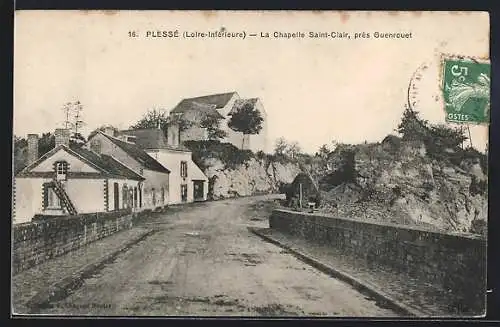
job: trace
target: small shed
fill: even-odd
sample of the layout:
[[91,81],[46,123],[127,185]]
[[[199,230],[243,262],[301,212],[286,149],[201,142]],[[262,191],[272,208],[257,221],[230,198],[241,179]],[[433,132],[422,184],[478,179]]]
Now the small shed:
[[315,203],[315,207],[319,206],[320,202],[320,193],[319,188],[317,184],[312,178],[309,174],[303,172],[298,174],[295,178],[292,183],[290,183],[286,189],[286,206],[290,207],[293,206],[300,206],[300,202],[302,202],[302,207],[307,207],[309,203]]

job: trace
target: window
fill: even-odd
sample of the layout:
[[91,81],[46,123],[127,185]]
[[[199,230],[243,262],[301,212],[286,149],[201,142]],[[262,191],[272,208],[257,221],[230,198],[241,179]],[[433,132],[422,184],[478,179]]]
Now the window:
[[59,161],[61,162],[56,162],[55,166],[56,174],[56,179],[59,180],[67,180],[68,165],[67,162],[63,161]]
[[187,176],[187,161],[181,161],[181,177],[186,178]]
[[43,186],[43,209],[60,209],[61,207],[61,203],[59,198],[51,183],[44,183]]
[[61,205],[59,197],[57,195],[52,187],[50,187],[47,189],[48,193],[48,203],[47,208],[51,209],[52,208],[57,208],[57,209],[61,208]]
[[162,186],[161,191],[161,202],[164,203],[165,203],[165,190]]
[[122,186],[122,208],[127,208],[128,200],[128,188],[126,184]]
[[155,205],[156,205],[156,195],[155,190],[153,187],[151,191],[152,193],[152,204]]

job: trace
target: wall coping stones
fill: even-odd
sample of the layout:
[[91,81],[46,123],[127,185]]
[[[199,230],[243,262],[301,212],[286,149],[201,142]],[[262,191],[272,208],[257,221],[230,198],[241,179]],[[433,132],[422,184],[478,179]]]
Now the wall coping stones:
[[473,240],[482,241],[486,243],[486,238],[481,235],[472,234],[456,233],[440,231],[436,231],[417,226],[396,224],[388,222],[387,223],[383,223],[375,221],[358,220],[353,218],[335,217],[335,216],[322,213],[318,213],[300,212],[291,210],[281,209],[274,209],[273,212],[281,212],[298,216],[303,216],[313,218],[326,218],[334,220],[370,225],[393,228],[400,230],[404,230],[427,233],[428,234],[433,234],[440,237],[448,237],[468,239]]

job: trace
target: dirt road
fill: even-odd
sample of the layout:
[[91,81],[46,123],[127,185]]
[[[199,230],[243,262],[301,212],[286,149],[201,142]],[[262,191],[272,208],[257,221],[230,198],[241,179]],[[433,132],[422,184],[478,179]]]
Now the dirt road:
[[375,302],[346,284],[316,270],[274,245],[267,243],[247,230],[247,226],[268,227],[264,209],[260,208],[268,196],[202,203],[182,208],[173,208],[161,216],[147,220],[142,223],[156,227],[158,231],[119,256],[67,297],[45,309],[41,313],[93,315],[192,315],[211,316],[215,315],[270,316],[395,316],[394,312],[378,306]]

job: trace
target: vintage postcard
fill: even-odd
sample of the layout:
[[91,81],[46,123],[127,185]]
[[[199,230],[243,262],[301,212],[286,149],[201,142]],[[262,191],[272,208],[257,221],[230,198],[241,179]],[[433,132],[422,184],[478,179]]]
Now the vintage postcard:
[[488,132],[490,109],[489,14],[482,12],[286,11],[16,11],[15,22],[12,223],[12,315],[102,316],[289,317],[483,317],[486,312],[486,241],[488,213]]

